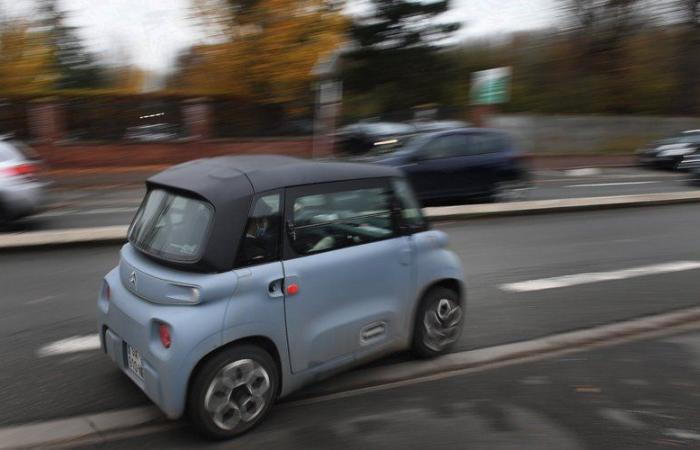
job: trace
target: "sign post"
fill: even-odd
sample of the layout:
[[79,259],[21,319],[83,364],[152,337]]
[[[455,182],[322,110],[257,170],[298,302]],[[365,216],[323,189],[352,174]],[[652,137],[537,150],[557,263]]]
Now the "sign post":
[[472,107],[473,122],[478,126],[484,126],[495,109],[495,105],[503,104],[509,101],[510,91],[510,84],[512,72],[511,67],[502,67],[472,73],[470,100]]

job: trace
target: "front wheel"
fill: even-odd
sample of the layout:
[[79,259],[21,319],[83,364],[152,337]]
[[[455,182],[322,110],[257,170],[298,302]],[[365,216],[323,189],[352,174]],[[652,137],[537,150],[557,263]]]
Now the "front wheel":
[[228,439],[248,431],[261,421],[269,411],[276,397],[279,386],[279,374],[275,362],[267,352],[257,346],[241,345],[224,350],[206,361],[193,380],[188,399],[188,413],[193,424],[200,433],[212,439]]
[[440,286],[429,290],[424,296],[419,306],[414,326],[414,333],[412,350],[415,355],[422,358],[430,358],[446,353],[458,340],[461,334],[464,313],[459,300],[459,295],[454,291]]

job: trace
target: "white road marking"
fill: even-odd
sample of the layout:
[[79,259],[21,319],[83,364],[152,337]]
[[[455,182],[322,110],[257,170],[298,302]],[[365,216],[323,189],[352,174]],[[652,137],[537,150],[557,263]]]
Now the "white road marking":
[[596,168],[581,168],[579,169],[571,169],[564,172],[566,176],[579,177],[599,175],[603,173],[602,169]]
[[92,334],[94,335],[79,336],[75,336],[65,339],[53,342],[44,346],[37,350],[36,354],[40,357],[44,357],[58,355],[74,353],[78,352],[98,350],[100,346],[99,334]]
[[26,304],[31,305],[43,303],[56,298],[60,296],[53,295],[49,295],[43,297],[27,301]]
[[563,187],[570,188],[598,187],[622,186],[631,185],[638,185],[653,184],[660,183],[660,181],[637,181],[635,182],[621,182],[599,183],[592,183],[582,184],[568,185]]
[[700,433],[695,432],[691,431],[676,429],[669,429],[664,433],[668,436],[679,439],[700,441]]
[[700,261],[678,261],[613,271],[603,272],[582,273],[557,277],[538,279],[526,281],[504,284],[500,286],[501,290],[512,292],[528,292],[545,290],[599,282],[617,280],[659,274],[691,270],[700,268]]

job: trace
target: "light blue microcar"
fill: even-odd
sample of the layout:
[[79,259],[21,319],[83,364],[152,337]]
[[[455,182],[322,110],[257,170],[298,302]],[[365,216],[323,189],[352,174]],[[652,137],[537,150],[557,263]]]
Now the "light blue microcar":
[[148,179],[148,192],[129,229],[128,242],[121,250],[119,265],[106,275],[98,301],[98,324],[104,352],[172,419],[187,414],[196,428],[208,437],[224,439],[246,431],[262,420],[275,401],[309,383],[346,368],[393,351],[409,348],[420,358],[444,354],[459,338],[463,321],[464,299],[463,272],[457,256],[447,249],[447,235],[429,228],[405,178],[394,168],[363,164],[313,161],[280,156],[238,156],[197,160],[171,168]]

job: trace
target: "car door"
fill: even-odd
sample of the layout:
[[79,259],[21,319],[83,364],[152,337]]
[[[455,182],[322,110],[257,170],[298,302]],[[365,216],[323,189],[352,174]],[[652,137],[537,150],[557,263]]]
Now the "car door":
[[419,198],[423,200],[443,199],[459,194],[460,185],[457,175],[459,171],[461,162],[459,156],[461,148],[464,144],[464,138],[456,134],[448,134],[434,137],[426,142],[414,152],[411,164],[407,165],[402,168],[410,180]]
[[253,200],[244,232],[238,247],[235,263],[236,284],[234,296],[231,300],[224,319],[223,336],[224,342],[229,342],[242,336],[262,334],[271,338],[277,343],[286,343],[286,334],[284,328],[284,293],[283,288],[284,274],[281,259],[282,190],[277,190],[258,194]]
[[286,227],[284,268],[285,276],[285,310],[291,369],[295,373],[324,366],[329,369],[353,361],[357,355],[378,351],[398,339],[405,324],[403,312],[410,292],[410,275],[411,255],[410,244],[406,236],[399,236],[392,208],[389,180],[375,179],[292,188],[287,190],[285,212]]
[[470,196],[489,194],[492,189],[499,169],[503,162],[503,158],[500,152],[499,144],[501,141],[498,134],[490,131],[479,131],[462,133],[463,142],[460,153],[460,164],[455,165],[456,169],[455,178],[459,191],[465,195]]

